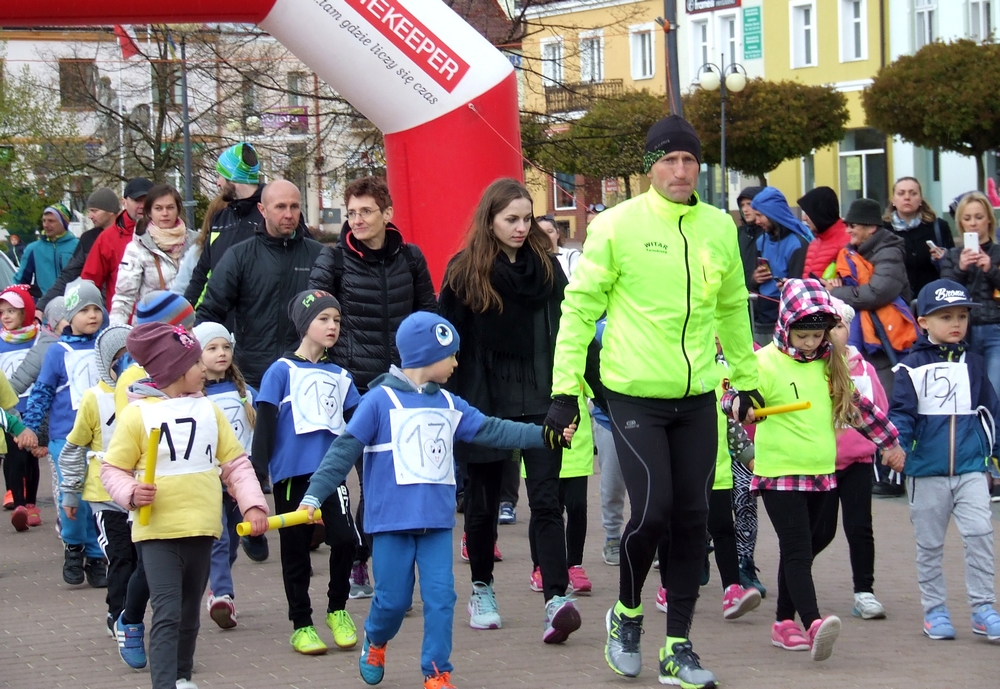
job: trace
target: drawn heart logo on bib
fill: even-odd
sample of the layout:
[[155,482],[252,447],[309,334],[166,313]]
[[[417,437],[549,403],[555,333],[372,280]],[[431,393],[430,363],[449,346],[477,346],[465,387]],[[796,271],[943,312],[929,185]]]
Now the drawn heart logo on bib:
[[440,469],[445,461],[447,452],[444,440],[440,439],[429,440],[424,443],[424,451],[426,456],[436,468]]
[[320,400],[322,408],[325,411],[329,418],[333,419],[336,415],[338,404],[336,397],[332,395],[322,397]]

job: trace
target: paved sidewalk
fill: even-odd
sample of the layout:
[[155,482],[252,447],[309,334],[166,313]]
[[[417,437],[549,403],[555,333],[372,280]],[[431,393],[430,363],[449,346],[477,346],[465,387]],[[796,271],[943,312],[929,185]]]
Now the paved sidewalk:
[[[817,561],[815,571],[821,611],[840,615],[845,625],[831,660],[813,664],[805,653],[791,653],[772,647],[769,634],[774,608],[777,542],[762,508],[757,561],[770,594],[759,610],[733,623],[722,620],[718,573],[714,567],[710,584],[703,589],[693,632],[696,652],[727,688],[789,687],[944,688],[1000,686],[1000,649],[971,634],[965,605],[961,544],[953,527],[946,549],[950,605],[960,638],[952,642],[932,642],[921,635],[921,614],[915,574],[912,531],[903,499],[875,500],[877,558],[876,593],[888,610],[888,620],[863,622],[851,617],[852,588],[843,534]],[[604,614],[616,597],[618,569],[603,564],[597,479],[590,482],[590,533],[586,564],[595,592],[578,600],[585,624],[564,646],[542,645],[543,598],[528,589],[527,501],[523,497],[516,525],[499,527],[499,545],[506,559],[495,568],[504,629],[495,631],[470,631],[465,610],[469,588],[467,567],[457,557],[460,530],[455,533],[458,599],[455,620],[453,681],[459,689],[529,687],[657,687],[656,655],[665,629],[665,617],[654,608],[655,582],[647,585],[643,675],[635,680],[620,679],[604,664]],[[21,689],[150,687],[148,672],[135,672],[123,665],[104,627],[104,591],[65,585],[61,578],[61,547],[54,533],[52,500],[42,500],[44,526],[17,535],[0,511],[0,686]],[[359,649],[316,657],[297,656],[291,649],[275,536],[271,538],[271,559],[259,565],[241,555],[234,569],[240,615],[238,628],[223,632],[205,614],[197,652],[195,680],[201,689],[228,687],[239,689],[365,687],[356,670]],[[388,647],[385,689],[422,687],[419,665],[421,605],[418,598],[399,635]],[[322,613],[328,552],[325,546],[314,554],[314,605]],[[360,629],[369,603],[353,600],[348,607]],[[48,471],[43,468],[42,491],[49,496]],[[319,633],[330,644],[330,631],[323,625]]]

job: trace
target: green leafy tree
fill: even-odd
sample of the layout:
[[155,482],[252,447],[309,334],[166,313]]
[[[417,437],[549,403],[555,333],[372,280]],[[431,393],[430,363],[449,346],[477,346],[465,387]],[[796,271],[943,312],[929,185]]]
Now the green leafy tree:
[[868,123],[881,131],[926,148],[950,151],[975,158],[977,169],[977,187],[985,190],[984,154],[1000,145],[1000,45],[991,43],[979,44],[969,40],[959,40],[951,43],[930,43],[913,55],[903,56],[879,71],[872,84],[863,93],[862,100]]
[[0,225],[30,240],[40,225],[41,213],[46,206],[61,200],[72,185],[74,172],[86,152],[72,122],[46,100],[38,85],[26,69],[19,74],[5,74],[0,91]]
[[561,172],[583,175],[592,179],[618,179],[623,181],[626,197],[632,196],[631,176],[643,173],[643,156],[645,136],[649,127],[667,113],[664,100],[645,91],[632,91],[616,97],[597,99],[579,120],[554,122],[537,117],[522,117],[522,141],[525,157],[544,169],[557,169]]
[[[726,103],[726,155],[728,167],[759,178],[761,184],[766,184],[764,176],[786,160],[798,158],[843,139],[849,116],[845,95],[828,86],[810,86],[791,81],[774,82],[757,78],[747,82],[745,89],[738,93],[728,92]],[[684,113],[699,135],[702,144],[703,162],[719,165],[721,148],[721,100],[719,92],[695,88],[683,98]]]

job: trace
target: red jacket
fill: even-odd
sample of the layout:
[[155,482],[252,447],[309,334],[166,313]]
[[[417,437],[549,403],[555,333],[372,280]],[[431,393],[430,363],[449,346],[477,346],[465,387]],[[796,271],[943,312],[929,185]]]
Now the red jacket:
[[97,238],[88,256],[81,275],[83,279],[90,280],[105,294],[105,303],[110,305],[115,292],[118,270],[125,248],[133,238],[135,221],[123,210],[113,225],[105,229]]
[[840,249],[848,245],[850,237],[847,232],[846,227],[842,219],[839,220],[822,233],[817,234],[815,239],[808,245],[803,272],[803,278],[821,278],[829,265],[835,262]]

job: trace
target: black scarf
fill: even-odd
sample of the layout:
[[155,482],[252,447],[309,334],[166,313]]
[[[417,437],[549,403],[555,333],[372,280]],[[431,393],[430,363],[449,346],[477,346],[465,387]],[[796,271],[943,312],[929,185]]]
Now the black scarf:
[[488,355],[488,361],[506,372],[504,378],[512,374],[519,380],[530,379],[535,345],[535,313],[546,305],[552,295],[554,281],[547,280],[544,266],[538,254],[529,247],[521,247],[513,264],[503,252],[496,257],[491,275],[491,284],[501,297],[503,304],[503,310],[492,309],[482,314],[480,340],[482,348]]

